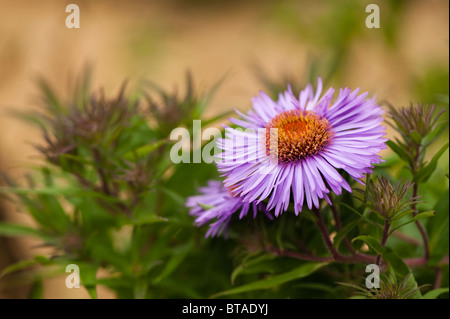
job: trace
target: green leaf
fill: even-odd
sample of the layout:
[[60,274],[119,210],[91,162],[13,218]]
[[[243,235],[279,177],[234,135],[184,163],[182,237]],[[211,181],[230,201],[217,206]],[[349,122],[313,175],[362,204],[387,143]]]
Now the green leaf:
[[72,194],[73,188],[63,189],[56,187],[42,187],[38,189],[32,189],[16,187],[1,187],[0,189],[0,193],[9,193],[22,194],[29,195],[27,194],[46,195],[55,195]]
[[37,278],[32,284],[32,285],[28,294],[28,299],[42,299],[43,293],[43,287],[42,280],[41,280]]
[[181,264],[191,250],[193,246],[193,242],[189,241],[188,243],[173,250],[173,254],[172,256],[166,264],[166,265],[161,273],[154,281],[154,283],[158,283],[159,282],[174,272]]
[[406,150],[402,147],[397,144],[391,140],[388,140],[386,143],[400,158],[406,162],[408,162],[410,161],[410,157]]
[[[204,110],[225,80],[227,73],[222,76],[217,80],[203,97],[197,104],[196,108],[194,110],[193,114],[191,114],[192,118],[200,118],[204,111]],[[188,95],[185,97],[187,98],[190,96]]]
[[227,111],[211,118],[206,120],[202,120],[202,126],[205,126],[215,122],[227,116],[234,114],[234,111]]
[[306,277],[326,265],[328,263],[306,263],[286,273],[274,276],[269,278],[254,282],[235,288],[214,294],[211,298],[216,298],[221,296],[237,294],[257,290],[261,290],[273,288],[287,282],[298,279]]
[[139,217],[135,219],[132,221],[133,225],[137,225],[141,226],[143,225],[147,225],[160,222],[168,222],[168,219],[163,217],[152,215],[150,216],[145,216]]
[[406,216],[407,215],[412,213],[415,211],[412,209],[408,209],[400,213],[397,213],[392,220],[393,221],[399,220]]
[[0,274],[0,278],[5,276],[16,271],[18,271],[24,269],[25,269],[38,263],[36,260],[32,259],[33,260],[28,260],[20,261],[9,266],[4,269]]
[[366,243],[369,247],[372,250],[377,254],[382,254],[384,250],[384,249],[381,244],[378,240],[371,236],[366,235],[362,235],[352,239],[352,243],[353,242],[357,240],[360,240]]
[[[408,295],[408,299],[422,299],[422,295],[413,274],[411,272],[407,279],[406,284],[406,290],[409,291],[415,290],[415,292],[409,296]],[[422,287],[421,285],[420,289]]]
[[419,144],[421,143],[422,137],[417,131],[414,130],[410,132],[410,135],[414,143]]
[[158,186],[157,189],[162,191],[165,194],[171,199],[172,199],[174,203],[175,203],[181,207],[185,207],[184,206],[186,199],[182,196],[176,192],[171,189],[162,186]]
[[437,202],[434,208],[436,212],[436,216],[434,218],[430,219],[426,226],[427,228],[427,232],[429,235],[429,241],[430,257],[429,264],[433,265],[439,263],[442,258],[448,253],[449,249],[449,193],[448,188]]
[[449,293],[449,289],[448,287],[446,288],[441,288],[433,290],[430,291],[423,295],[423,299],[435,299],[440,296],[440,295],[445,293]]
[[272,254],[263,254],[261,255],[260,255],[255,258],[247,260],[247,258],[238,266],[234,269],[231,275],[231,282],[234,286],[235,280],[239,274],[243,273],[244,270],[248,269],[248,268],[264,261],[274,259],[276,256]]
[[0,235],[5,236],[33,236],[38,237],[44,239],[49,239],[49,236],[36,229],[35,229],[25,226],[17,224],[9,223],[0,223]]
[[422,145],[424,148],[431,144],[448,126],[448,123],[446,122],[442,123],[439,126],[432,130],[431,131],[429,134],[424,137]]
[[449,143],[445,145],[436,153],[428,164],[420,169],[418,173],[415,175],[413,180],[417,183],[422,182],[426,182],[435,170],[437,166],[437,163],[439,159],[447,149],[449,145]]
[[396,230],[406,225],[421,219],[432,217],[436,215],[436,211],[432,210],[434,211],[427,211],[419,214],[414,217],[408,221],[394,228],[392,228],[389,234],[389,235],[393,233]]
[[98,267],[97,265],[93,264],[92,264],[83,263],[78,265],[79,267],[79,271],[81,284],[85,287],[89,294],[92,299],[96,299],[97,297],[96,286],[97,282],[96,278]]
[[410,270],[408,267],[398,255],[391,250],[387,249],[383,252],[382,256],[383,260],[384,260],[389,263],[389,264],[394,270],[396,274],[402,278],[406,277],[410,272]]
[[211,209],[215,207],[214,205],[210,205],[206,204],[198,203],[198,207],[199,206],[204,210],[206,211]]
[[41,128],[45,125],[45,122],[40,115],[34,112],[30,114],[30,111],[28,110],[25,112],[15,110],[11,109],[12,110],[8,110],[8,115],[12,115],[11,116],[21,120],[24,121]]
[[111,196],[107,196],[102,193],[91,190],[86,190],[78,186],[73,186],[62,188],[53,186],[51,187],[42,187],[34,189],[32,188],[10,187],[0,187],[0,193],[12,193],[20,195],[38,195],[61,196],[66,196],[64,197],[74,196],[83,197],[88,196],[96,198],[100,198],[112,202],[120,202],[120,199]]
[[358,295],[351,296],[347,299],[366,299],[366,297],[362,295],[356,294]]
[[154,151],[167,142],[166,138],[162,140],[159,140],[150,144],[142,146],[132,151],[125,154],[124,157],[125,159],[132,160],[136,158],[141,158],[150,153]]
[[125,256],[120,253],[116,251],[109,245],[105,243],[101,242],[94,237],[93,236],[90,243],[92,251],[92,255],[100,262],[106,262],[113,266],[123,273],[128,274],[130,271],[130,262]]
[[[48,223],[51,228],[55,230],[60,234],[64,234],[70,226],[71,221],[69,217],[61,205],[59,201],[58,197],[50,195],[39,195],[38,200],[39,204],[45,209],[48,216]],[[54,182],[50,171],[46,168],[41,168],[42,173],[45,183],[45,187],[54,187]]]
[[46,106],[51,113],[56,114],[62,113],[60,112],[64,110],[64,107],[55,94],[53,90],[49,85],[46,80],[40,77],[38,78],[37,79],[37,83],[44,97],[44,101],[46,102]]
[[94,165],[95,163],[94,161],[89,158],[84,157],[67,153],[63,154],[61,154],[60,153],[59,158],[68,160],[79,163],[80,164],[90,165]]
[[355,227],[359,224],[360,220],[358,219],[359,220],[354,220],[348,223],[339,231],[337,233],[333,240],[333,245],[338,249],[340,244],[345,236]]
[[305,282],[304,284],[303,282],[294,286],[296,290],[297,289],[306,289],[320,291],[326,293],[331,293],[335,292],[336,288],[334,287],[332,287],[326,284],[318,283],[309,283]]
[[347,204],[343,202],[342,202],[339,204],[347,208],[351,211],[358,215],[359,216],[365,221],[370,224],[378,228],[383,228],[383,226],[382,225],[377,223],[370,219],[366,216],[359,212],[354,208]]

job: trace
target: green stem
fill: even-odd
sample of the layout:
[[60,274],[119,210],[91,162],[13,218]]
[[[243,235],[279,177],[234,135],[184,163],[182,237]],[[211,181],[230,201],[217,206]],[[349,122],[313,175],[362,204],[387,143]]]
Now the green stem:
[[[424,256],[425,260],[428,260],[430,255],[429,250],[429,242],[428,237],[426,231],[423,226],[418,219],[417,221],[416,219],[415,223],[421,235],[424,247]],[[416,182],[413,186],[413,195],[412,193],[413,198],[417,197],[418,195],[418,186]],[[418,212],[416,203],[412,203],[413,214],[412,212],[413,217],[417,216]]]

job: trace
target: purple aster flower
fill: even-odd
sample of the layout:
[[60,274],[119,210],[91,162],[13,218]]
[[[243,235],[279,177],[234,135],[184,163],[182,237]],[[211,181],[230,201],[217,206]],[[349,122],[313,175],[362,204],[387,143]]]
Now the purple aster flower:
[[267,210],[275,209],[275,217],[287,209],[292,195],[295,214],[301,212],[305,200],[309,209],[319,206],[319,199],[324,198],[331,204],[328,194],[331,190],[339,196],[343,188],[351,193],[351,187],[337,169],[345,171],[354,179],[361,183],[364,174],[372,172],[373,164],[383,162],[378,154],[385,147],[384,128],[381,124],[383,111],[376,103],[375,98],[367,99],[368,93],[358,95],[359,89],[353,91],[348,88],[340,89],[337,99],[333,101],[334,89],[330,88],[322,97],[322,82],[319,77],[316,93],[309,84],[296,99],[290,87],[284,93],[280,93],[277,103],[263,92],[252,99],[253,107],[246,115],[236,110],[242,119],[230,119],[231,122],[244,128],[245,130],[226,127],[225,138],[218,141],[218,147],[224,151],[219,155],[218,168],[225,178],[224,185],[233,190],[233,194],[242,198],[245,202],[256,203],[268,199]]
[[222,182],[216,181],[209,181],[207,186],[199,189],[201,195],[192,196],[187,199],[186,206],[191,208],[189,215],[196,216],[195,223],[199,226],[212,222],[206,234],[206,237],[212,236],[221,235],[223,231],[227,229],[233,215],[239,211],[239,220],[246,216],[252,206],[254,219],[256,216],[258,211],[263,211],[272,220],[272,216],[265,210],[265,206],[262,204],[243,202],[241,198],[233,196],[231,192],[225,187]]

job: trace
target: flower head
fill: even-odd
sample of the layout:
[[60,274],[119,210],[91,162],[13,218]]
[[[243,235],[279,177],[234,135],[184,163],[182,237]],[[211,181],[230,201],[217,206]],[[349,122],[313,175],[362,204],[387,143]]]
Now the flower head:
[[340,282],[339,284],[357,289],[356,295],[360,295],[366,299],[407,299],[411,298],[416,293],[420,293],[420,289],[428,285],[423,285],[419,287],[411,285],[408,281],[412,274],[410,271],[402,280],[397,279],[393,274],[389,273],[381,273],[380,280],[380,288],[367,288],[365,284],[364,285],[360,285],[345,283]]
[[201,195],[192,196],[187,199],[186,206],[191,208],[190,214],[196,217],[195,223],[199,226],[212,222],[206,234],[206,237],[212,237],[220,235],[227,229],[233,215],[239,211],[239,219],[241,219],[248,214],[251,206],[255,218],[258,211],[262,211],[270,218],[272,218],[265,209],[263,204],[249,203],[243,202],[241,198],[233,196],[231,192],[225,187],[222,182],[216,181],[209,181],[207,186],[199,189]]
[[404,140],[406,146],[413,147],[417,144],[421,145],[421,139],[428,135],[431,132],[437,129],[439,117],[446,111],[443,108],[439,110],[435,105],[424,105],[420,104],[414,105],[412,104],[408,107],[402,107],[398,109],[389,104],[389,114],[393,122],[387,122],[400,133]]
[[268,198],[268,210],[275,208],[275,217],[288,208],[292,192],[295,213],[301,212],[305,200],[309,209],[313,206],[319,208],[319,199],[324,198],[330,202],[328,195],[331,189],[335,194],[340,195],[343,188],[351,193],[351,187],[338,171],[340,169],[346,172],[354,179],[360,182],[365,173],[372,173],[373,164],[382,161],[378,153],[385,148],[384,128],[381,124],[383,111],[376,103],[375,98],[366,99],[368,92],[358,95],[359,91],[346,88],[340,90],[337,99],[333,101],[334,89],[330,88],[322,97],[322,83],[319,77],[316,93],[309,84],[296,99],[290,88],[280,95],[276,102],[263,92],[252,99],[253,109],[246,114],[238,113],[242,119],[230,119],[231,122],[242,127],[246,131],[226,127],[226,137],[218,141],[218,145],[223,151],[219,156],[218,168],[225,178],[225,186],[233,190],[233,195],[242,197],[242,201],[259,203]]
[[[381,218],[387,220],[392,220],[404,216],[405,211],[408,212],[411,205],[416,204],[420,202],[419,197],[408,198],[407,194],[413,185],[410,181],[402,182],[401,180],[392,184],[388,178],[382,176],[375,181],[369,180],[367,184],[367,192],[366,205]],[[364,193],[361,189],[360,191]]]

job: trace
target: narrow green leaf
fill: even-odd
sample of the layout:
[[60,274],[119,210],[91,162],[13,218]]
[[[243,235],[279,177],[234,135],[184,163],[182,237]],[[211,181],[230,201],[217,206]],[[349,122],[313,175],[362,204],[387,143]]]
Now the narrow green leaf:
[[306,277],[326,265],[328,263],[305,263],[299,267],[292,270],[286,273],[274,276],[269,278],[254,282],[235,288],[214,294],[211,298],[216,298],[221,296],[237,294],[256,290],[260,290],[269,289],[290,281]]
[[85,287],[89,294],[92,299],[96,299],[97,297],[96,287],[97,281],[96,277],[97,275],[98,266],[94,264],[93,264],[81,263],[83,264],[79,264],[79,267],[81,284]]
[[142,146],[135,150],[127,153],[124,156],[125,159],[132,160],[136,157],[141,158],[150,153],[154,151],[167,142],[166,138],[162,140],[159,140],[150,144]]
[[245,260],[238,266],[234,269],[231,275],[231,282],[234,286],[235,280],[239,274],[240,274],[246,269],[263,261],[272,259],[276,257],[275,255],[271,254],[265,254],[258,256],[255,258],[249,260]]
[[48,239],[48,236],[36,229],[30,228],[30,227],[17,224],[9,223],[0,223],[0,235],[5,236],[32,236],[39,237],[43,239]]
[[303,289],[315,290],[320,291],[326,293],[331,293],[335,292],[335,287],[330,286],[326,284],[318,283],[300,283],[294,286],[296,287],[294,288]]
[[371,250],[372,249],[376,254],[382,254],[384,250],[384,249],[378,240],[371,236],[365,235],[361,235],[363,236],[359,236],[352,239],[352,243],[353,242],[357,240],[360,240],[367,244]]
[[410,132],[410,135],[414,143],[419,144],[421,143],[422,137],[416,130]]
[[407,152],[400,146],[391,140],[388,140],[386,143],[400,158],[406,162],[409,162],[410,158],[410,157]]
[[130,261],[122,254],[116,251],[110,246],[104,243],[97,241],[92,240],[90,244],[92,248],[92,255],[100,262],[106,262],[115,267],[122,272],[128,274],[130,271]]
[[89,158],[84,157],[67,153],[63,154],[60,154],[59,156],[62,160],[63,158],[65,159],[76,162],[80,164],[91,165],[95,164],[95,162]]
[[32,189],[16,187],[1,187],[0,189],[0,193],[8,193],[23,194],[27,194],[48,195],[60,195],[64,193],[64,191],[66,191],[70,194],[73,189],[72,188],[64,189],[63,189],[56,187],[42,187],[38,189]]
[[[61,205],[57,196],[49,195],[42,194],[42,195],[37,196],[37,201],[41,207],[43,207],[48,218],[48,223],[50,228],[57,231],[57,233],[61,234],[66,233],[69,227],[71,222],[69,217]],[[54,187],[54,181],[51,174],[50,170],[42,167],[42,175],[45,182],[45,187]]]
[[393,219],[393,221],[402,219],[404,217],[409,214],[413,213],[415,211],[412,209],[408,209],[402,212],[397,214]]
[[165,187],[159,186],[157,188],[167,195],[170,198],[178,205],[179,205],[182,207],[184,207],[185,202],[185,198],[176,192],[172,190]]
[[[203,97],[197,104],[197,105],[192,115],[192,118],[200,118],[203,113],[205,108],[209,104],[213,97],[216,93],[225,80],[228,74],[224,74],[221,78],[219,78]],[[187,98],[190,96],[188,95],[185,97]]]
[[40,114],[34,112],[30,114],[30,111],[24,112],[11,109],[12,110],[8,110],[8,115],[10,115],[16,118],[42,128],[45,124],[45,122],[40,115]]
[[36,260],[32,259],[33,260],[28,260],[20,261],[11,265],[10,265],[3,270],[0,274],[0,278],[5,276],[9,274],[20,270],[25,269],[34,265],[38,263]]
[[410,270],[408,267],[398,255],[391,250],[387,249],[383,252],[382,256],[383,260],[384,260],[389,263],[389,264],[394,270],[397,276],[399,276],[403,278],[407,276],[410,272]]
[[223,113],[222,113],[218,115],[206,120],[202,120],[202,126],[205,126],[215,122],[221,119],[234,113],[234,111],[228,111]]
[[342,202],[339,204],[347,208],[359,216],[364,220],[370,224],[374,226],[379,228],[383,228],[383,226],[382,225],[377,223],[370,219],[366,216],[365,216],[356,210],[356,209],[349,205],[343,202]]
[[435,299],[440,296],[440,295],[445,293],[449,293],[449,289],[448,287],[446,288],[441,288],[433,290],[430,291],[423,295],[423,299]]
[[160,222],[167,222],[168,220],[168,219],[163,217],[152,215],[154,216],[145,216],[139,217],[135,219],[132,221],[133,225],[137,225],[141,226],[143,225],[147,225]]
[[419,214],[414,217],[408,221],[394,228],[392,228],[389,234],[389,235],[393,233],[396,230],[406,225],[421,219],[432,217],[436,215],[436,211],[432,210],[434,211],[427,211]]
[[360,221],[361,220],[354,220],[348,223],[339,231],[337,233],[333,240],[333,245],[338,249],[340,244],[345,236],[355,227],[357,226]]
[[427,232],[429,235],[429,241],[430,257],[429,264],[434,265],[440,262],[443,257],[448,254],[449,248],[449,193],[448,188],[443,194],[434,207],[436,214],[435,218],[430,219],[426,226],[427,228]]
[[352,296],[347,299],[367,299],[364,295],[360,295],[358,294],[353,296]]
[[[412,274],[408,276],[406,284],[406,289],[407,291],[411,291],[415,290],[415,292],[409,296],[408,295],[408,299],[421,299],[423,298],[417,283],[413,274],[411,273]],[[422,287],[421,285],[420,289]]]
[[207,211],[205,210],[209,210],[215,207],[214,205],[210,205],[206,204],[198,203],[198,207],[199,205],[203,210]]
[[38,279],[35,279],[28,294],[28,299],[42,299],[43,293],[43,287],[42,280],[37,278]]
[[426,136],[424,137],[423,142],[423,147],[427,147],[429,145],[448,127],[448,123],[447,122],[443,122],[445,123],[442,123],[434,129]]
[[436,153],[428,164],[420,169],[418,173],[414,176],[414,182],[426,182],[435,170],[437,166],[437,163],[439,159],[447,149],[449,145],[449,143],[445,145]]
[[37,79],[37,83],[44,96],[45,100],[47,103],[47,107],[50,112],[54,114],[59,114],[64,108],[62,104],[60,102],[53,90],[49,85],[46,80],[40,77]]
[[166,264],[166,265],[161,273],[154,281],[154,283],[158,283],[159,282],[174,272],[181,264],[191,250],[193,246],[193,242],[191,241],[186,244],[174,250],[172,256]]
[[[72,196],[81,198],[89,196],[87,197],[99,198],[105,200],[109,202],[121,202],[120,198],[113,197],[111,196],[107,196],[102,193],[91,190],[86,190],[80,187],[76,186],[71,186],[63,188],[55,187],[42,187],[34,189],[32,188],[10,187],[0,187],[0,193],[13,193],[19,195],[40,195],[63,196],[67,197]],[[27,201],[27,205],[33,204],[33,202],[23,197],[20,198],[24,201]]]

